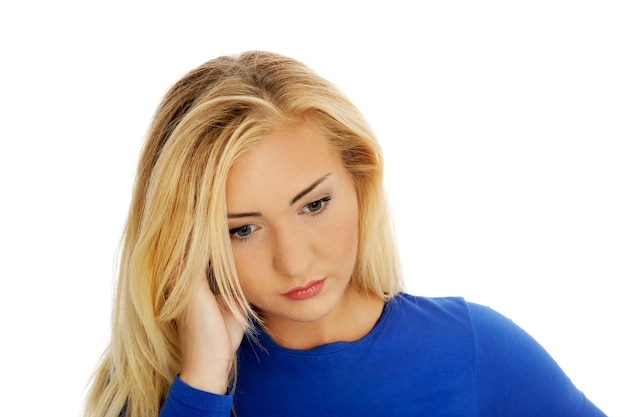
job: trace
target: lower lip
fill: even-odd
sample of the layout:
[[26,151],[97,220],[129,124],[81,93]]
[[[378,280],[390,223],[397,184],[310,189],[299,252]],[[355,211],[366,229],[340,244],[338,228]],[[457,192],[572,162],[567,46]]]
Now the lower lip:
[[301,289],[294,290],[287,293],[283,295],[289,299],[298,301],[308,299],[317,296],[323,290],[324,286],[325,280],[321,280],[310,283],[311,284]]

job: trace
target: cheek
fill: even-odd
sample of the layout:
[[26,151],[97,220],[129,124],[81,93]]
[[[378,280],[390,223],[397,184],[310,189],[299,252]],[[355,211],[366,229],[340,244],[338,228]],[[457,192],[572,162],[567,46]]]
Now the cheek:
[[259,253],[251,245],[247,246],[245,244],[237,244],[233,245],[233,256],[238,277],[245,296],[251,301],[257,291],[255,286],[260,285],[261,277],[265,275],[261,273],[260,268]]
[[351,205],[346,209],[342,211],[342,215],[335,217],[327,226],[327,228],[321,249],[329,258],[337,260],[337,262],[345,263],[345,268],[349,268],[351,273],[353,268],[357,253],[359,232],[358,223],[358,211],[355,203],[354,207]]

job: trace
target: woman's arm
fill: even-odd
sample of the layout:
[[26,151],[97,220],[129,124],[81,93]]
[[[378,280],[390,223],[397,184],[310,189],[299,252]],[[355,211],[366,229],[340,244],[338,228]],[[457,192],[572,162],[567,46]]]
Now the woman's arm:
[[185,312],[177,321],[182,359],[182,371],[171,386],[167,400],[162,409],[160,416],[164,417],[185,415],[194,416],[228,416],[233,397],[226,394],[229,382],[231,369],[236,352],[243,338],[244,328],[234,315],[221,306],[219,298],[212,293],[208,282],[203,274],[198,280],[194,297]]
[[178,417],[182,416],[189,417],[225,417],[229,416],[232,407],[233,399],[232,395],[220,395],[198,390],[186,384],[177,377],[170,388],[167,400],[161,410],[160,417]]
[[578,390],[556,362],[539,343],[509,319],[487,307],[469,304],[469,311],[474,329],[476,345],[476,369],[478,385],[478,402],[481,415],[505,415],[509,417],[524,416],[581,417],[607,417]]

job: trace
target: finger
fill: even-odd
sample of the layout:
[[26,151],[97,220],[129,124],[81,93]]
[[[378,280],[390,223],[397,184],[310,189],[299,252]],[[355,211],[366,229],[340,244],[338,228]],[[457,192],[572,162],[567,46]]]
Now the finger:
[[241,342],[245,329],[245,323],[242,323],[241,318],[246,318],[245,309],[240,305],[236,305],[238,310],[235,314],[228,306],[222,296],[215,296],[217,303],[222,310],[225,324],[228,330],[234,347],[237,348]]

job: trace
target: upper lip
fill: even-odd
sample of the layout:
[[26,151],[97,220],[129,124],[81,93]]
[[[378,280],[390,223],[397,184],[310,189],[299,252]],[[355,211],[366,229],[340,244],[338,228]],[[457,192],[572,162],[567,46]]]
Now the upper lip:
[[295,287],[291,289],[284,293],[283,294],[283,295],[287,295],[299,292],[307,289],[325,280],[325,278],[323,279],[315,280],[307,282],[304,286]]

